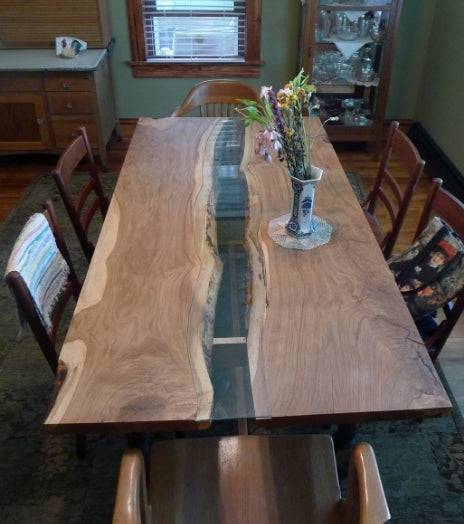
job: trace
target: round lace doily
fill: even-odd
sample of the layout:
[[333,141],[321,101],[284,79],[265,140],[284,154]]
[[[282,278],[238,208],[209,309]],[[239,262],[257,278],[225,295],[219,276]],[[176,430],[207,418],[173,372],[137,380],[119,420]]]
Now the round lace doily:
[[268,228],[268,234],[277,244],[285,248],[289,248],[305,250],[309,250],[329,242],[332,231],[332,226],[325,220],[317,216],[313,215],[313,219],[315,224],[315,231],[309,237],[297,238],[289,234],[285,227],[291,214],[286,214],[274,219],[270,221]]

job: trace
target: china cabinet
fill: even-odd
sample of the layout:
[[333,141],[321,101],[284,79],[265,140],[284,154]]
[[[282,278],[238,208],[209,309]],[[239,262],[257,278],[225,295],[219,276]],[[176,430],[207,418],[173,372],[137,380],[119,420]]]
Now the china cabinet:
[[393,53],[402,4],[402,0],[306,0],[303,7],[302,54],[301,64],[313,83],[317,88],[317,97],[319,105],[315,113],[326,125],[326,129],[332,141],[354,141],[374,143],[376,154],[379,150],[382,137],[384,119],[393,60]]

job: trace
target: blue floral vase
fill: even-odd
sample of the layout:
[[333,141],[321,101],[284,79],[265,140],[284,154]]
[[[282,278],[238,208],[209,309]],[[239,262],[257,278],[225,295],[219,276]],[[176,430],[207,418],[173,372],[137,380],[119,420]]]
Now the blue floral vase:
[[312,178],[308,180],[301,180],[289,175],[291,182],[293,193],[292,207],[290,217],[286,227],[287,232],[294,237],[301,238],[309,237],[313,233],[315,229],[314,221],[312,217],[315,191],[316,187],[322,176],[323,170],[315,166],[311,166],[311,170]]

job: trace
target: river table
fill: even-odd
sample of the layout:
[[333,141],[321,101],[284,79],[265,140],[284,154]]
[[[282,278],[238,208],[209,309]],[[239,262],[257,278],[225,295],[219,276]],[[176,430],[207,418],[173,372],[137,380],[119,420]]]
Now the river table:
[[334,150],[317,118],[307,122],[314,130],[313,164],[325,170],[316,190],[314,213],[333,226],[329,243],[310,250],[284,249],[268,236],[269,221],[290,211],[291,188],[282,163],[266,163],[254,153],[253,136],[257,128],[245,128],[237,118],[184,118],[140,119],[128,151],[61,353],[54,397],[43,429],[48,433],[122,432],[203,429],[216,419],[253,419],[268,425],[307,424],[349,424],[366,421],[448,415],[452,407]]

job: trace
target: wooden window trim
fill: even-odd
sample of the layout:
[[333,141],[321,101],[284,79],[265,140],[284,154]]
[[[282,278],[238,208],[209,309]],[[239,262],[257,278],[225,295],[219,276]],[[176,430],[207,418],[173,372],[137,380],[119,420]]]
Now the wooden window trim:
[[132,68],[133,76],[142,78],[151,77],[202,77],[217,78],[240,77],[259,78],[261,62],[260,57],[261,23],[261,8],[262,0],[247,0],[246,10],[247,28],[245,61],[240,63],[230,62],[180,62],[170,63],[148,62],[146,57],[142,0],[126,0],[128,14],[131,50],[131,59],[128,63]]

